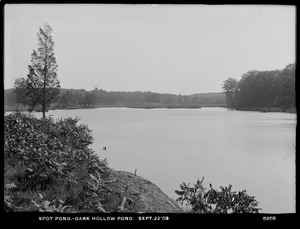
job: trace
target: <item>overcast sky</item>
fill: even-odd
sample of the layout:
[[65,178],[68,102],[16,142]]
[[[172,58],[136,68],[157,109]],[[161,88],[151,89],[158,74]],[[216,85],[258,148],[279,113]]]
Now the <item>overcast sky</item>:
[[53,30],[54,49],[58,65],[58,78],[62,88],[68,88],[92,90],[96,87],[109,91],[151,91],[155,92],[181,94],[185,95],[206,92],[222,92],[222,81],[230,77],[240,79],[242,74],[250,70],[266,70],[283,69],[286,65],[295,61],[295,7],[291,6],[253,5],[228,6],[206,5],[110,5],[100,4],[96,5],[70,4],[62,5],[36,4],[16,5],[10,4],[5,6],[5,37],[4,88],[12,88],[16,78],[26,77],[33,49],[37,49],[37,32],[45,23],[49,23]]

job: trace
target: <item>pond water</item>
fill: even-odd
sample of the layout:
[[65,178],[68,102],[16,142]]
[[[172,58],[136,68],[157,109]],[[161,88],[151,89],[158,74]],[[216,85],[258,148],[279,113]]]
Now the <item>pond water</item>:
[[[174,199],[178,198],[174,191],[179,189],[179,185],[183,182],[193,184],[204,176],[206,186],[210,183],[217,189],[221,186],[232,184],[232,191],[239,191],[246,190],[248,194],[254,196],[262,209],[260,213],[295,213],[295,167],[296,127],[297,119],[296,114],[282,113],[269,113],[238,111],[228,110],[224,108],[178,109],[141,109],[119,108],[99,108],[97,109],[62,110],[49,111],[46,115],[53,115],[54,119],[62,117],[80,117],[80,123],[87,124],[92,133],[95,140],[91,147],[102,158],[107,158],[110,167],[116,170],[125,170],[133,173],[137,168],[137,174],[151,181],[161,188],[161,190]],[[41,113],[34,113],[36,117],[41,117]],[[102,149],[106,145],[106,152]]]

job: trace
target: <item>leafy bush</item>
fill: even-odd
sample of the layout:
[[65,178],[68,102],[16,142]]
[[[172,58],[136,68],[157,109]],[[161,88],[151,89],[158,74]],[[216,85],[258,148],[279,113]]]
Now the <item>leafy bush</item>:
[[204,177],[203,177],[200,182],[199,178],[193,188],[184,183],[180,185],[180,190],[175,190],[175,193],[180,196],[177,200],[182,206],[186,212],[201,213],[258,213],[261,209],[257,207],[259,203],[256,201],[254,196],[249,196],[244,189],[242,192],[231,191],[232,185],[230,185],[227,187],[220,187],[221,191],[218,191],[212,188],[212,186],[210,183],[210,188],[207,192],[203,185]]
[[105,181],[109,173],[109,169],[106,160],[102,160],[88,147],[93,141],[90,131],[86,125],[78,125],[78,119],[67,118],[58,120],[55,123],[52,118],[39,119],[20,113],[17,113],[4,116],[4,178],[5,188],[4,193],[5,197],[4,202],[6,211],[63,211],[76,212],[80,211],[89,212],[105,211],[101,205],[101,201],[106,192]]

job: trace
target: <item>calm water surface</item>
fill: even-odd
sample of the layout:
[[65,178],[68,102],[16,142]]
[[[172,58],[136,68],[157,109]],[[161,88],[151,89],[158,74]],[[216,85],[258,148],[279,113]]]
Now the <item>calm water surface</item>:
[[[110,167],[116,170],[125,170],[133,173],[137,168],[137,174],[151,181],[157,185],[167,194],[174,199],[179,198],[173,190],[179,189],[179,185],[183,182],[194,184],[198,178],[205,177],[206,184],[211,183],[215,187],[233,185],[233,191],[247,190],[248,195],[254,195],[258,201],[263,213],[290,213],[295,212],[295,155],[296,115],[285,113],[271,113],[232,111],[222,108],[180,109],[138,109],[116,108],[100,108],[98,109],[66,110],[49,111],[47,115],[52,114],[54,119],[62,117],[80,117],[80,122],[88,125],[89,129],[93,130],[94,142],[91,146],[101,158],[107,158]],[[107,146],[107,150],[103,152],[103,146]],[[41,113],[35,113],[39,118]]]

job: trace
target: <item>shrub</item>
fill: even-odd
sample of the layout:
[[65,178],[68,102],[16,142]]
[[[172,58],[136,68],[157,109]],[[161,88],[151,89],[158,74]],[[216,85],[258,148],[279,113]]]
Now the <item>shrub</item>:
[[106,193],[106,189],[104,184],[109,170],[106,160],[101,160],[88,146],[94,141],[90,131],[86,125],[78,125],[78,119],[67,118],[55,121],[51,118],[39,119],[20,113],[11,114],[4,117],[4,159],[5,209],[8,211],[68,211],[82,211],[86,212],[91,211],[104,211],[101,205],[101,200]]
[[210,188],[207,192],[203,185],[204,177],[203,177],[200,182],[199,178],[193,188],[184,183],[180,185],[180,190],[175,190],[175,193],[180,196],[177,200],[182,206],[185,212],[200,213],[258,213],[261,209],[257,207],[259,203],[256,201],[254,196],[249,196],[244,189],[242,192],[231,191],[232,185],[230,185],[227,187],[220,187],[221,191],[218,191],[212,188],[212,186],[210,183]]

